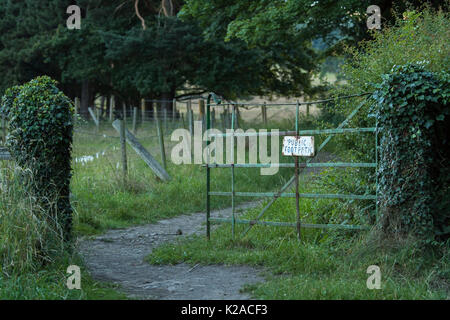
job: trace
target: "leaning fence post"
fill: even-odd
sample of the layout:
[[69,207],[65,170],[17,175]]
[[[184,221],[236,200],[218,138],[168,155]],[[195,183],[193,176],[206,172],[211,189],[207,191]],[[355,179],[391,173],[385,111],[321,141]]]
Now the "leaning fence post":
[[121,148],[122,160],[123,178],[123,182],[126,183],[127,175],[127,165],[126,146],[125,127],[125,121],[122,119],[120,119],[120,140]]
[[157,130],[159,141],[160,147],[161,159],[164,170],[166,170],[166,158],[165,153],[164,138],[163,133],[160,122],[158,114],[158,112],[156,112],[156,122]]
[[95,114],[91,107],[88,107],[88,110],[96,126],[96,132],[100,131],[99,130],[99,123],[98,119],[97,119]]

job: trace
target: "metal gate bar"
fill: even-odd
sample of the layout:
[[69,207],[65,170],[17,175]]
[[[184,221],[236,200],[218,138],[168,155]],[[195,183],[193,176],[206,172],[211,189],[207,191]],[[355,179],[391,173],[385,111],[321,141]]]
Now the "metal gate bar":
[[[299,168],[326,168],[331,167],[336,168],[355,167],[359,167],[374,168],[378,165],[376,162],[370,163],[351,163],[353,162],[347,163],[343,162],[329,163],[308,163],[299,163]],[[207,164],[203,165],[204,167],[217,168],[227,168],[233,166],[236,168],[268,168],[272,166],[277,166],[281,168],[291,168],[295,167],[295,163],[269,163],[265,164],[261,163],[254,163],[250,164]]]
[[[359,230],[365,230],[370,229],[366,226],[351,225],[337,224],[316,224],[302,223],[301,226],[303,228],[321,228],[336,229]],[[270,226],[289,227],[296,227],[298,223],[284,222],[264,221],[252,220],[236,219],[235,222],[237,224],[241,224],[256,225],[254,224]],[[213,217],[209,219],[211,222],[224,223],[230,223],[232,219],[226,218],[215,218]]]
[[[308,198],[315,199],[313,198],[336,199],[361,200],[376,200],[377,196],[375,195],[365,195],[343,194],[325,194],[303,193],[298,193],[300,198]],[[273,197],[278,194],[274,192],[222,192],[209,192],[209,195],[216,196],[222,196],[247,197]],[[296,193],[283,193],[277,197],[288,198],[292,198],[296,197]]]
[[[298,135],[309,135],[330,134],[337,134],[352,133],[375,132],[377,128],[373,127],[369,127],[367,128],[344,128],[329,129],[307,130],[299,130]],[[232,137],[230,136],[239,137],[264,136],[280,136],[293,135],[297,135],[296,131],[280,131],[276,132],[260,132],[262,133],[255,132],[241,133],[243,132],[233,133],[226,133],[208,134],[208,137]]]

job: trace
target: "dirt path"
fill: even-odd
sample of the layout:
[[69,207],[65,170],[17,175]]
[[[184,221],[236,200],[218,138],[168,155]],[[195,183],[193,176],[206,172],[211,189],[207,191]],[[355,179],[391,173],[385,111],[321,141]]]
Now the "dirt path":
[[[202,265],[191,266],[186,264],[154,266],[144,261],[145,257],[151,253],[153,249],[166,242],[196,234],[203,234],[205,230],[204,222],[205,218],[205,213],[196,213],[191,215],[183,215],[170,219],[158,221],[158,223],[117,230],[111,230],[93,240],[81,240],[79,244],[80,251],[90,272],[95,279],[102,281],[108,281],[119,285],[131,298],[142,299],[189,299],[199,300],[206,299],[249,299],[249,296],[240,292],[243,285],[247,283],[263,282],[263,278],[259,275],[262,270],[244,266]],[[228,217],[232,214],[230,208],[211,212],[212,217]],[[237,210],[244,210],[257,205],[257,203],[249,203],[237,206]],[[175,235],[180,228],[182,235]]]
[[[264,280],[260,274],[263,270],[244,266],[202,265],[191,266],[186,264],[154,266],[144,261],[145,257],[151,253],[153,249],[166,242],[196,234],[205,234],[205,213],[196,213],[159,221],[158,223],[117,230],[111,230],[93,240],[81,240],[79,246],[81,254],[84,256],[86,265],[95,279],[103,281],[108,281],[118,284],[130,297],[140,299],[182,300],[227,299],[250,299],[248,295],[241,293],[240,290],[244,284],[256,283]],[[312,162],[324,162],[337,159],[334,155],[322,151]],[[211,212],[211,217],[231,217],[231,208],[228,208]],[[237,211],[241,211],[258,205],[258,201],[237,206]],[[308,168],[300,173],[307,175],[314,172],[321,172],[323,168]],[[182,230],[182,235],[177,235],[178,230]]]

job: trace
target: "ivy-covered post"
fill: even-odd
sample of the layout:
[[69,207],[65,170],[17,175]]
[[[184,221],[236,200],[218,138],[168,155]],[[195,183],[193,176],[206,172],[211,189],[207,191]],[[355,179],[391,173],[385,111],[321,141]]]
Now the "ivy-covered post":
[[64,238],[67,242],[71,239],[72,221],[72,208],[70,202],[71,156],[73,133],[74,105],[70,99],[57,88],[57,82],[46,76],[38,77],[23,85],[8,89],[2,99],[1,112],[8,116],[10,133],[7,142],[7,146],[13,158],[18,165],[29,170],[32,175],[25,186],[32,195],[36,197],[41,206],[46,209],[48,223],[55,226],[58,232],[62,232]]
[[378,185],[380,222],[383,232],[401,234],[412,232],[415,236],[431,243],[440,238],[448,238],[450,234],[450,200],[448,196],[449,185],[450,141],[446,124],[450,115],[448,104],[450,95],[449,74],[444,72],[439,74],[426,71],[424,62],[416,64],[409,64],[394,67],[389,74],[384,75],[373,96],[378,103],[376,114],[380,136]]

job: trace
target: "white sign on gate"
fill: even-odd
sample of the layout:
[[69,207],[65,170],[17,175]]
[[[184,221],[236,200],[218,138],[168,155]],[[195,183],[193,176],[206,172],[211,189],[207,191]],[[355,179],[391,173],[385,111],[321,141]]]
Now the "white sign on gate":
[[302,136],[298,137],[292,136],[285,136],[283,140],[282,154],[285,156],[297,156],[310,157],[314,156],[314,136]]

